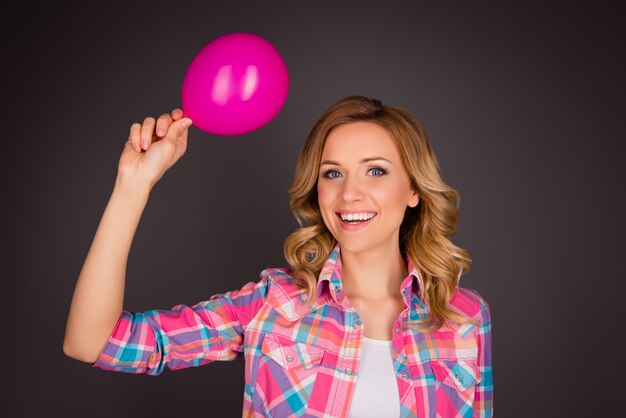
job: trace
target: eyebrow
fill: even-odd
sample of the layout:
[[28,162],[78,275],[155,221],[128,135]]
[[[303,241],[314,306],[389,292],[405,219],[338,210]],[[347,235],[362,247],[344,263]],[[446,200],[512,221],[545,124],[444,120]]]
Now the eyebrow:
[[[373,157],[369,157],[361,160],[360,164],[363,164],[369,162],[378,160],[382,160],[386,161],[391,164],[391,163],[392,162],[385,158],[377,156]],[[334,165],[339,166],[341,165],[337,162],[330,160],[326,160],[321,162],[320,166],[328,164],[329,165]]]

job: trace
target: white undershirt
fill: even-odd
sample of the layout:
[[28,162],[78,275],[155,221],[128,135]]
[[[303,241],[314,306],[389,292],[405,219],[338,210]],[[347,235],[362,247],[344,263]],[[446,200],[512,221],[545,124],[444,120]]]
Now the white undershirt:
[[400,416],[400,403],[397,382],[391,354],[391,341],[373,339],[364,336],[359,369],[355,390],[351,404],[349,418],[396,418]]

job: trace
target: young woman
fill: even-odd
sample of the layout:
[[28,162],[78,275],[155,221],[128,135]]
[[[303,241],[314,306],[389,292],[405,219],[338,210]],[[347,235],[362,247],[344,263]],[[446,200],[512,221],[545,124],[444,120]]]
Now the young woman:
[[406,110],[360,96],[350,96],[334,104],[321,116],[304,143],[289,192],[291,208],[301,227],[285,240],[284,255],[291,268],[264,269],[258,282],[250,282],[241,289],[214,296],[191,307],[179,305],[169,310],[138,312],[122,311],[126,262],[137,225],[152,187],[185,152],[190,121],[180,111],[134,124],[120,160],[116,184],[79,277],[69,313],[63,351],[68,355],[107,370],[158,375],[166,366],[174,370],[245,355],[244,417],[324,416],[329,417],[456,417],[492,415],[491,323],[489,307],[477,292],[457,286],[459,277],[472,263],[468,253],[448,240],[456,231],[459,194],[443,182],[438,163],[423,128]]

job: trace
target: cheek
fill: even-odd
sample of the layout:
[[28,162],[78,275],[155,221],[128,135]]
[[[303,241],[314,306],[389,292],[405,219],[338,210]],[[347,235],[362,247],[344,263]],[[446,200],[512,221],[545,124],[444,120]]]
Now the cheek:
[[318,205],[324,221],[326,225],[328,225],[328,221],[327,217],[330,216],[328,211],[332,210],[332,205],[334,201],[332,197],[330,189],[322,186],[317,188],[318,201]]
[[403,218],[407,203],[406,194],[404,191],[397,187],[390,186],[378,189],[376,191],[374,199],[378,202],[382,209],[383,209],[388,213],[397,213]]
[[328,187],[322,186],[318,186],[317,191],[318,199],[318,203],[320,208],[323,212],[327,210],[331,206],[334,201],[332,190],[333,189]]

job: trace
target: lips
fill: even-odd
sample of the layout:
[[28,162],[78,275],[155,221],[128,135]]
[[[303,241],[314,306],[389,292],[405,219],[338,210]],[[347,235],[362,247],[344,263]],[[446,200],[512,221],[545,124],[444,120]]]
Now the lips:
[[350,211],[340,211],[336,212],[336,215],[339,219],[342,229],[349,231],[354,231],[362,229],[366,227],[377,216],[376,212],[360,210],[352,210]]

